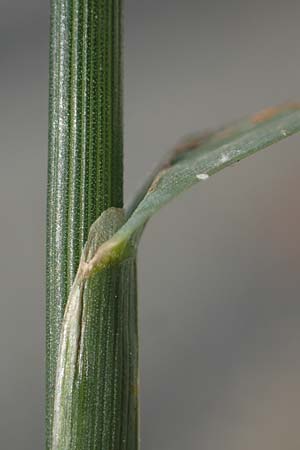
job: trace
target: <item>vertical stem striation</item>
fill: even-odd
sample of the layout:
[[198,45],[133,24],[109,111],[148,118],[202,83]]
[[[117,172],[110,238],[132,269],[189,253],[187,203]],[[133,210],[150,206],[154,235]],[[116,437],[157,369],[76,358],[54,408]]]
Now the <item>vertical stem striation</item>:
[[[48,206],[47,213],[47,314],[46,318],[47,338],[47,449],[52,447],[51,439],[57,356],[62,322],[67,298],[78,267],[81,252],[91,225],[102,212],[111,206],[122,207],[123,199],[122,116],[122,75],[121,52],[122,48],[121,19],[122,0],[51,0],[49,116]],[[112,291],[109,297],[113,296],[113,291],[120,288],[117,282],[106,286]],[[101,448],[95,440],[91,446],[75,447],[79,449]],[[106,343],[98,342],[100,354]],[[109,368],[105,368],[105,373],[100,376],[109,377]],[[81,414],[90,414],[88,410],[82,410]],[[126,323],[126,317],[118,317]],[[132,278],[126,282],[135,283]]]
[[[123,450],[136,450],[138,446],[138,348],[135,255],[113,266],[107,266],[102,270],[91,275],[86,279],[79,268],[68,299],[62,325],[56,375],[52,441],[51,450],[90,450],[94,449]],[[104,212],[92,227],[81,260],[81,265],[90,261],[101,244],[107,241],[121,225],[124,219],[122,209],[110,208]]]

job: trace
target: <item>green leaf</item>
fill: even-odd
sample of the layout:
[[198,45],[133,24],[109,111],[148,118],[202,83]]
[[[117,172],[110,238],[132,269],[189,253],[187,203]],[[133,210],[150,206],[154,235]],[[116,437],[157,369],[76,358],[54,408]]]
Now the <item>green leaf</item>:
[[176,148],[172,154],[167,157],[137,195],[132,204],[127,210],[127,221],[113,237],[101,247],[90,262],[87,268],[87,274],[96,270],[100,270],[113,262],[126,258],[132,247],[136,246],[143,229],[148,220],[165,204],[184,191],[196,184],[208,180],[210,176],[268,146],[300,131],[300,106],[296,104],[289,104],[267,109],[244,120],[237,122],[213,132],[208,132],[187,141]]
[[137,420],[138,399],[137,390],[137,372],[138,368],[135,258],[136,248],[145,225],[152,215],[175,196],[197,183],[207,180],[210,176],[265,147],[286,137],[300,131],[300,109],[298,105],[288,105],[270,109],[224,128],[195,137],[178,146],[163,162],[138,194],[125,215],[112,208],[105,211],[91,228],[75,280],[69,296],[61,332],[58,363],[56,375],[53,438],[53,450],[71,450],[94,448],[95,442],[100,447],[125,450],[137,448],[138,425]]

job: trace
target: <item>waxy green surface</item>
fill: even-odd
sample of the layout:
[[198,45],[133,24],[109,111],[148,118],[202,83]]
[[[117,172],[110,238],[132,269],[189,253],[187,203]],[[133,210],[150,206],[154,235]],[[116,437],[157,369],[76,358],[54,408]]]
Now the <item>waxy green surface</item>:
[[[47,449],[51,450],[56,365],[58,348],[66,302],[77,270],[82,250],[88,236],[89,228],[102,212],[111,206],[122,207],[123,203],[122,112],[122,49],[121,28],[122,0],[51,0],[51,7],[49,114],[49,149],[48,180],[47,235],[47,315],[46,319],[47,335],[47,360],[46,364],[47,380]],[[102,291],[118,290],[120,274],[103,283]],[[89,415],[93,412],[88,409],[81,413]],[[97,447],[97,433],[93,445]],[[113,283],[116,278],[116,287]]]

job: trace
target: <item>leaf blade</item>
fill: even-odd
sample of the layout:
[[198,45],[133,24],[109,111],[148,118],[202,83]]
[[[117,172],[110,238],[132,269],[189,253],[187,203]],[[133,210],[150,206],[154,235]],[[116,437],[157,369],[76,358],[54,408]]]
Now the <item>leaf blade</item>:
[[151,180],[146,182],[125,214],[125,222],[115,234],[99,248],[90,262],[86,272],[87,277],[92,273],[103,270],[107,267],[128,258],[135,252],[144,228],[149,219],[163,206],[182,192],[220,171],[268,146],[296,133],[300,132],[300,104],[291,104],[268,109],[252,116],[248,119],[237,122],[229,127],[225,127],[207,135],[203,140],[199,139],[199,145],[189,143],[179,151],[176,151],[163,161],[158,170],[154,172]]
[[243,121],[238,122],[233,126],[219,130],[215,134],[211,133],[209,138],[203,143],[185,152],[181,151],[181,158],[177,157],[167,164],[160,165],[160,171],[156,172],[152,183],[148,184],[141,201],[139,201],[126,222],[116,235],[120,240],[129,238],[147,223],[151,216],[165,204],[181,193],[199,182],[206,179],[227,167],[279,141],[300,131],[300,105],[292,104],[266,110]]

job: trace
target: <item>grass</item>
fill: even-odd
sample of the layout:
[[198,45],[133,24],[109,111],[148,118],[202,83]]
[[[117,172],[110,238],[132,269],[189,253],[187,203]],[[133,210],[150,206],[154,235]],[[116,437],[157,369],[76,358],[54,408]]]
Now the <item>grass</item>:
[[145,225],[155,212],[183,191],[206,180],[217,172],[266,147],[300,131],[300,108],[298,104],[288,104],[271,108],[209,133],[201,133],[182,143],[160,163],[127,208],[123,209],[122,30],[122,0],[52,0],[50,48],[49,154],[47,239],[47,450],[134,450],[138,448],[139,438],[138,324],[137,313],[136,254]]

